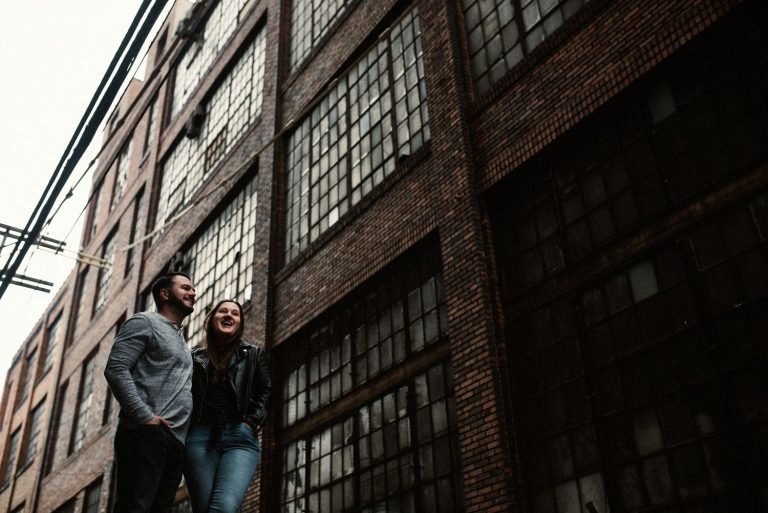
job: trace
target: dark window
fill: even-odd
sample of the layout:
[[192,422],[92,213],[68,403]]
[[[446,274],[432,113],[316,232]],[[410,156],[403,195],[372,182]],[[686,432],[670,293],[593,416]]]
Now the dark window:
[[137,195],[134,201],[134,205],[131,225],[129,237],[129,246],[126,255],[126,260],[124,276],[127,276],[132,268],[134,263],[134,257],[136,249],[133,245],[136,241],[139,228],[140,215],[144,207],[144,190],[142,189]]
[[113,274],[113,266],[116,247],[117,232],[118,228],[116,227],[104,242],[102,247],[101,258],[104,264],[99,267],[93,306],[93,315],[101,309],[106,303],[110,290],[111,278]]
[[92,192],[91,196],[89,199],[91,206],[89,218],[89,228],[83,231],[86,235],[84,242],[85,245],[92,239],[98,229],[102,205],[102,192],[104,181],[103,176],[102,178]]
[[64,407],[66,401],[68,385],[68,380],[59,387],[58,395],[55,407],[53,423],[51,429],[50,441],[43,474],[47,475],[52,471],[56,464],[57,448],[64,444],[60,438],[60,432]]
[[22,450],[23,454],[20,465],[21,467],[25,467],[33,461],[36,455],[42,426],[42,416],[44,412],[45,401],[43,401],[33,409],[27,421],[25,446]]
[[72,332],[67,340],[67,348],[76,340],[79,333],[83,328],[84,330],[88,322],[80,322],[80,314],[85,311],[85,306],[87,297],[84,293],[90,267],[86,265],[80,272],[78,276],[76,293],[77,297],[74,302],[74,306],[72,314],[72,322],[73,326],[71,329]]
[[123,197],[127,183],[130,164],[130,159],[132,147],[132,143],[133,135],[131,135],[126,143],[125,142],[119,153],[116,160],[116,174],[110,206],[110,211],[112,211]]
[[93,394],[93,385],[95,365],[95,358],[98,347],[86,358],[82,365],[80,385],[74,419],[72,434],[70,439],[69,454],[78,450],[82,447],[88,432],[90,411],[92,410]]
[[100,477],[96,482],[88,486],[85,491],[82,513],[99,513],[99,506],[102,484],[102,480]]
[[352,511],[455,512],[463,511],[452,380],[449,364],[439,364],[412,378],[392,391],[374,399],[332,424],[287,443],[283,450],[282,511],[294,513],[303,511],[332,512]]
[[46,336],[44,344],[44,351],[43,374],[47,373],[52,368],[55,351],[58,343],[58,338],[60,334],[61,315],[50,324],[46,332]]
[[6,448],[3,467],[2,478],[0,482],[0,488],[3,488],[9,484],[15,470],[15,465],[21,437],[21,428],[17,428],[11,436]]
[[59,507],[54,510],[54,513],[75,513],[76,498],[72,498]]
[[156,95],[151,102],[150,106],[147,111],[147,126],[143,143],[142,156],[145,157],[149,154],[152,145],[154,141],[157,122],[157,116],[156,112],[158,100]]
[[577,12],[588,0],[462,0],[473,74],[477,91],[482,94],[540,44],[545,39],[554,33],[563,23]]
[[16,409],[28,398],[32,385],[35,381],[38,364],[38,352],[36,347],[26,358],[23,371],[24,373],[21,382],[21,388],[17,396]]

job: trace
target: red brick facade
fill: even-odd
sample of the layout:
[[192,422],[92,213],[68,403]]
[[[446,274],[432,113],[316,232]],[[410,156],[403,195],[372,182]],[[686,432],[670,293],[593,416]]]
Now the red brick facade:
[[[108,235],[116,233],[117,246],[106,306],[93,308],[99,269],[79,265],[19,354],[7,377],[0,435],[3,474],[11,437],[45,396],[46,408],[36,459],[0,492],[0,509],[49,512],[76,500],[75,511],[84,511],[85,488],[101,478],[100,512],[111,504],[112,444],[117,405],[107,408],[108,390],[101,374],[117,323],[143,307],[149,284],[166,269],[190,265],[179,258],[255,177],[257,198],[245,336],[270,348],[277,392],[272,419],[263,432],[263,460],[242,511],[371,511],[376,500],[393,511],[539,512],[670,511],[759,511],[765,507],[765,409],[766,387],[753,363],[765,360],[765,337],[760,312],[768,296],[765,271],[768,216],[765,212],[768,14],[760,1],[590,0],[483,94],[476,94],[462,0],[409,2],[352,0],[293,72],[290,63],[292,1],[251,1],[241,12],[240,22],[175,119],[169,120],[173,69],[190,42],[172,35],[185,10],[178,5],[166,25],[168,58],[163,63],[157,36],[148,64],[153,77],[132,83],[116,109],[123,122],[105,142],[93,182],[107,198],[84,232],[84,252],[98,256]],[[291,135],[312,110],[414,7],[418,12],[430,136],[414,153],[396,158],[394,170],[295,257],[286,262]],[[184,137],[185,125],[196,105],[209,101],[256,33],[266,30],[262,110],[192,196],[194,207],[168,229],[134,249],[133,266],[125,270],[136,196],[142,194],[136,238],[153,231],[164,164]],[[384,355],[391,341],[376,327],[376,342],[347,341],[372,323],[370,312],[395,312],[403,308],[405,357],[365,375],[370,378],[334,395],[333,380],[306,370],[307,383],[289,381],[348,342],[353,348],[350,366],[364,365],[363,351]],[[410,433],[387,463],[410,461],[413,477],[397,477],[398,489],[377,490],[376,458],[366,459],[362,417],[380,401],[401,394],[409,399],[397,414]],[[730,361],[713,378],[682,380],[642,395],[630,386],[634,370],[653,388],[664,358],[692,361],[684,338],[709,341],[706,358]],[[22,404],[13,407],[27,355],[43,344],[44,328],[60,315],[63,320],[55,364]],[[312,441],[355,425],[351,436],[332,442],[355,456],[342,473],[312,474],[323,459],[312,452]],[[70,452],[85,359],[95,354],[96,370],[84,444]],[[422,298],[419,313],[408,309],[424,283],[437,283],[440,335],[422,349],[415,318],[427,325],[431,306]],[[132,135],[131,165],[123,198],[110,210],[117,154]],[[706,430],[693,392],[707,389],[729,409]],[[666,416],[672,396],[681,400],[696,440],[679,441]],[[287,454],[306,442],[309,449],[294,473],[307,472],[309,482],[294,483]],[[156,93],[159,103],[155,134],[146,153],[141,142],[148,127],[147,109]],[[450,447],[450,472],[428,468],[424,454],[440,457],[436,447]],[[727,478],[731,452],[751,471],[742,484]],[[288,422],[288,408],[303,401],[302,386],[321,397]],[[418,384],[439,374],[451,390],[447,394],[431,381],[424,408]],[[623,396],[608,408],[607,374]],[[743,338],[742,360],[720,341]],[[627,170],[626,184],[616,185],[620,173],[609,167],[619,161]],[[437,427],[442,404],[447,404],[445,433]],[[209,14],[217,2],[206,2],[196,16]],[[616,424],[637,435],[624,441]],[[615,344],[637,344],[613,356]],[[696,374],[682,362],[674,372]],[[673,358],[658,347],[680,349]],[[571,210],[575,190],[581,211]],[[330,363],[326,374],[344,374]],[[619,330],[635,322],[635,334]]]

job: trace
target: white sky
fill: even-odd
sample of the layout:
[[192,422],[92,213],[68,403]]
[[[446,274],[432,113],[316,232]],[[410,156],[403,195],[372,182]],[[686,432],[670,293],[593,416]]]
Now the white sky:
[[[90,100],[139,7],[141,0],[0,0],[3,14],[0,18],[0,137],[0,223],[24,228]],[[74,266],[74,260],[48,254],[38,250],[21,266],[20,273],[55,283],[53,291],[49,294],[11,285],[0,301],[0,390],[4,385],[6,373],[15,354],[55,296],[56,291]],[[55,239],[64,239],[84,206],[91,183],[90,175],[84,180],[45,234]],[[73,174],[65,193],[85,169],[102,140],[99,131],[89,152]],[[68,249],[78,249],[82,219],[66,240]],[[0,268],[5,261],[10,247],[0,252]]]

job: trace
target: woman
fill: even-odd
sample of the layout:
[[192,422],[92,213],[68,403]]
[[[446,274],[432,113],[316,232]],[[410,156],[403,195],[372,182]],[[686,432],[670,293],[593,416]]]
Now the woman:
[[220,512],[234,513],[238,510],[257,467],[260,457],[258,431],[268,412],[272,390],[271,381],[264,351],[259,347],[243,342],[241,338],[244,329],[241,305],[234,300],[222,300],[206,316],[204,323],[206,337],[205,346],[192,351],[194,364],[193,379],[193,403],[192,424],[186,440],[185,475],[193,511],[197,513]]

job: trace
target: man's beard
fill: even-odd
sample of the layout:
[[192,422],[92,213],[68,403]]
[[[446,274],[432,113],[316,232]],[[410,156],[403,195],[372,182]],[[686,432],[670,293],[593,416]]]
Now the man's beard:
[[194,308],[187,305],[182,298],[172,294],[169,297],[168,304],[169,304],[176,308],[186,316],[193,312]]

